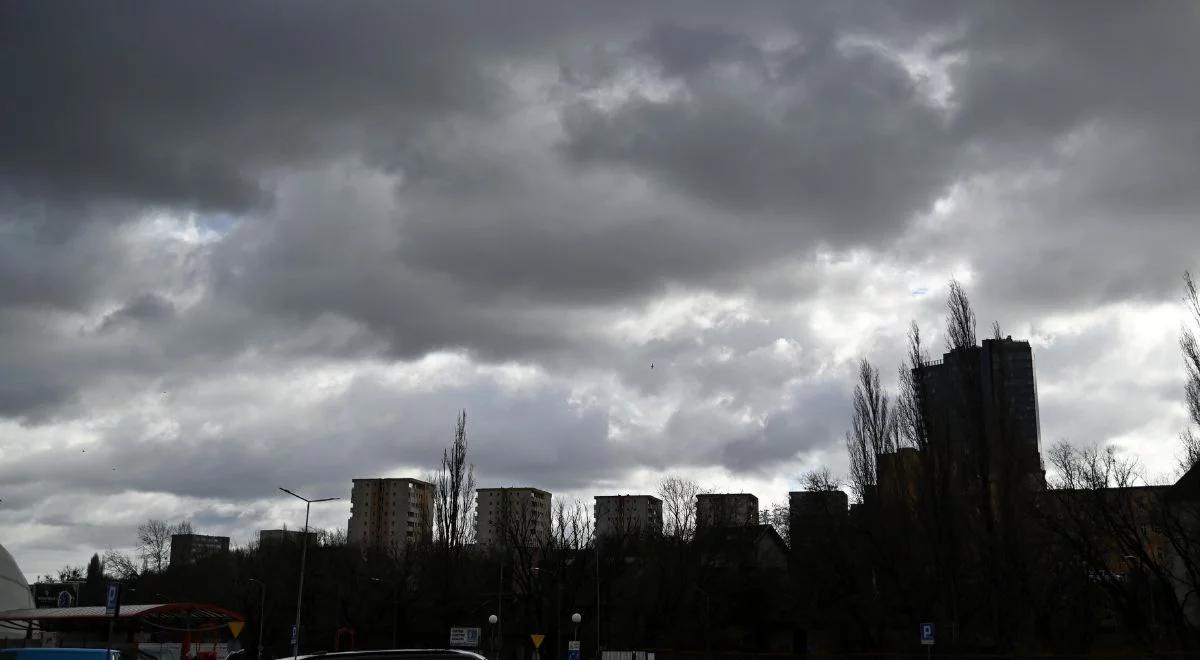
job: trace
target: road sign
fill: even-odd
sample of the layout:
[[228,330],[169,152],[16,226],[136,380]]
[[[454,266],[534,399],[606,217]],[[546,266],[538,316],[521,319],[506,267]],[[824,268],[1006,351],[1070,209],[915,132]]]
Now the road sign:
[[920,626],[920,641],[922,645],[935,645],[935,623],[922,623]]
[[580,642],[576,640],[568,641],[568,649],[567,660],[580,660],[581,650]]
[[243,621],[231,621],[227,624],[234,638],[237,638],[245,625]]
[[119,616],[120,602],[120,584],[116,582],[112,582],[107,585],[106,594],[106,616],[115,617]]
[[481,637],[481,628],[475,627],[452,627],[450,630],[450,647],[478,647]]
[[298,640],[298,631],[297,627],[294,623],[291,628],[290,640],[290,644],[295,645]]
[[72,597],[70,593],[64,590],[59,592],[56,602],[58,608],[64,608],[71,606]]
[[531,634],[530,636],[535,649],[539,649],[544,639],[545,635],[543,634]]

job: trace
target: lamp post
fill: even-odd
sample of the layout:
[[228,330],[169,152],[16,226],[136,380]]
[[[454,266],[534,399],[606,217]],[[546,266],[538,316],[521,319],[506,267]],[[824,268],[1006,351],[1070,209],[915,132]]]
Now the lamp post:
[[492,652],[494,660],[499,660],[499,653],[497,645],[496,632],[498,627],[499,617],[493,614],[488,617],[488,621],[491,626]]
[[280,490],[307,503],[303,535],[302,556],[301,560],[294,632],[293,651],[294,659],[298,657],[298,651],[300,640],[300,631],[301,609],[309,532],[308,527],[311,504],[332,501],[340,499],[336,497],[315,499],[306,498],[280,486]]
[[261,591],[259,617],[259,628],[257,642],[257,656],[256,660],[263,660],[263,652],[264,648],[263,639],[263,635],[265,615],[265,609],[266,587],[265,583],[250,577],[249,582],[257,583],[260,587]]
[[571,616],[571,620],[574,625],[573,641],[578,641],[578,631],[582,618],[580,613],[573,613]]

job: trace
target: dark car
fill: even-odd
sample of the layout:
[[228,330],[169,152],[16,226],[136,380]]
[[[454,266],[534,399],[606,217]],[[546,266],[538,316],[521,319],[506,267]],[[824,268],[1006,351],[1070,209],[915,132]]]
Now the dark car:
[[473,652],[456,649],[394,649],[392,650],[374,650],[321,653],[300,657],[307,660],[488,660],[483,656]]

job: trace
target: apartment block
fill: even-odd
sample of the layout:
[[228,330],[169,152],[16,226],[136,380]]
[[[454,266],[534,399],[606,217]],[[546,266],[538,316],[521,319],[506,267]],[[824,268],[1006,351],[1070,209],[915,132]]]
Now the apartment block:
[[663,521],[663,503],[659,498],[649,495],[610,495],[595,497],[594,511],[595,531],[597,536],[636,535],[657,535],[662,533]]
[[213,536],[197,534],[173,534],[171,538],[170,557],[169,561],[171,566],[194,563],[205,557],[228,552],[230,538],[223,536]]
[[548,541],[551,530],[551,513],[552,493],[531,487],[505,487],[501,488],[477,488],[476,523],[476,541],[482,547],[493,547],[518,544],[528,547],[540,545]]
[[351,516],[348,522],[348,542],[362,546],[384,549],[393,554],[401,552],[413,544],[432,537],[433,517],[433,484],[412,478],[373,478],[369,479],[354,479],[351,497]]
[[697,496],[696,505],[696,522],[697,528],[757,525],[759,521],[758,498],[752,494],[742,493],[732,494],[701,494]]

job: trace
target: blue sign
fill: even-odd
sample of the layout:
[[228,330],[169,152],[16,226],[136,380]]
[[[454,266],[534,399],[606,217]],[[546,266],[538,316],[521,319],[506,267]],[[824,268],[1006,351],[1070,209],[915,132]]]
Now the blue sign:
[[72,599],[71,594],[64,590],[59,592],[57,599],[57,607],[62,608],[66,608],[71,606]]
[[120,601],[120,584],[116,582],[112,582],[107,585],[106,594],[106,616],[116,617],[119,615]]
[[568,642],[568,651],[567,660],[580,660],[580,642],[576,640]]
[[297,642],[298,638],[298,631],[297,627],[294,623],[291,628],[290,643],[294,646]]
[[920,626],[920,640],[922,645],[935,645],[935,624],[931,623],[922,623]]

